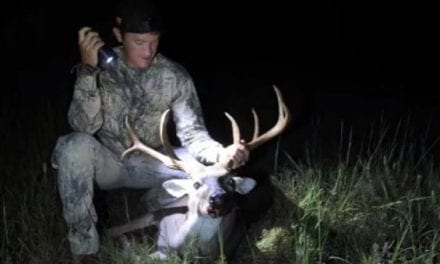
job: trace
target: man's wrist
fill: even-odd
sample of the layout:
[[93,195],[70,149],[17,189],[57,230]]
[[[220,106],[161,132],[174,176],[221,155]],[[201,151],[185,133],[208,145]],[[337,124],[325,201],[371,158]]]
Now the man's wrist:
[[93,76],[97,74],[100,70],[100,68],[93,66],[89,64],[78,64],[76,68],[77,75],[86,75]]

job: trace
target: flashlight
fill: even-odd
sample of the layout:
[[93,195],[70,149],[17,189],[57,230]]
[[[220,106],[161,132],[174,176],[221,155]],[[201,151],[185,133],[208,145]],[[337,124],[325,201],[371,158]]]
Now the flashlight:
[[98,55],[98,59],[101,66],[105,68],[110,65],[116,60],[117,56],[117,54],[110,48],[102,47],[104,48],[99,49]]

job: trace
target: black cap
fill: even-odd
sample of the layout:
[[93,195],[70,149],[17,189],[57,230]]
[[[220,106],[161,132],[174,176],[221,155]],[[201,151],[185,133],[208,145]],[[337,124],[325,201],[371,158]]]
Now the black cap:
[[161,33],[165,32],[165,27],[164,22],[162,17],[159,13],[157,6],[151,1],[145,0],[122,0],[119,4],[116,11],[116,16],[121,17],[121,23],[119,27],[122,32],[141,33]]

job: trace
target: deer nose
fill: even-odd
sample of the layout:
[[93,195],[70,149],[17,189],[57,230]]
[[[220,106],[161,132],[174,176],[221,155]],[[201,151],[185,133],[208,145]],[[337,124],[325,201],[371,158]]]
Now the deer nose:
[[231,193],[219,192],[215,193],[209,197],[209,205],[207,209],[208,214],[212,217],[220,217],[225,215],[228,214],[233,207],[233,201]]
[[209,204],[216,207],[218,206],[222,206],[224,202],[225,196],[225,194],[223,193],[218,193],[210,196],[209,200]]
[[222,207],[229,204],[230,197],[226,194],[228,193],[218,193],[211,195],[209,199],[209,204],[214,207]]

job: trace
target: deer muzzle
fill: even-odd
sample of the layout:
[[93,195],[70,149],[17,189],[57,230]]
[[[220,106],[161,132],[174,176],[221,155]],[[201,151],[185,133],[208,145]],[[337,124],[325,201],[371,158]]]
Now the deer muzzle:
[[209,205],[207,211],[210,216],[214,218],[219,217],[221,217],[229,213],[233,207],[233,199],[232,194],[223,192],[219,193],[216,193],[210,196],[209,199]]

